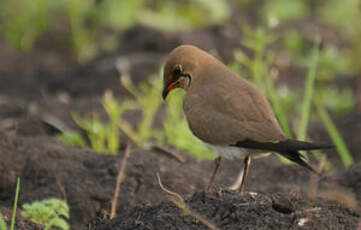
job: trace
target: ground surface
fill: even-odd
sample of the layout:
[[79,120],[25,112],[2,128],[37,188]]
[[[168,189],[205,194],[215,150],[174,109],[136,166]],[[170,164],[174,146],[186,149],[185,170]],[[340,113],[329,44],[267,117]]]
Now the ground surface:
[[[196,218],[182,214],[181,210],[169,201],[158,185],[155,173],[159,172],[163,183],[167,188],[182,195],[190,209],[197,212],[221,229],[356,229],[360,224],[359,206],[361,199],[361,163],[356,164],[347,170],[343,169],[334,151],[326,152],[337,168],[328,173],[332,180],[322,179],[320,183],[312,182],[308,173],[294,165],[284,165],[274,156],[253,160],[246,190],[251,192],[241,196],[225,189],[234,182],[243,162],[224,160],[216,183],[219,189],[210,195],[203,192],[213,168],[213,162],[196,160],[180,152],[182,161],[161,152],[150,150],[133,149],[127,164],[125,181],[121,185],[118,206],[118,216],[112,220],[108,219],[111,199],[113,195],[117,174],[124,155],[123,149],[118,156],[100,155],[89,149],[81,149],[67,146],[53,138],[59,132],[48,122],[56,120],[69,128],[77,128],[69,114],[74,111],[83,114],[101,111],[100,99],[106,89],[112,89],[118,98],[128,96],[119,84],[119,73],[115,66],[117,59],[127,60],[130,64],[131,75],[135,82],[139,82],[158,70],[166,53],[179,44],[192,43],[207,49],[216,47],[224,61],[231,61],[232,49],[239,46],[239,30],[231,27],[218,27],[187,33],[165,33],[147,28],[137,27],[124,35],[129,44],[111,54],[105,54],[88,64],[79,65],[66,55],[40,49],[26,55],[17,54],[5,46],[1,46],[0,87],[0,210],[8,221],[10,217],[17,176],[21,178],[20,205],[37,200],[53,197],[66,199],[71,209],[70,225],[75,229],[207,229]],[[345,117],[336,118],[336,123],[357,162],[361,160],[360,136],[361,113],[356,109]],[[319,140],[328,141],[327,136],[320,124],[314,124],[309,134]],[[34,225],[28,223],[18,216],[17,229],[37,229]],[[127,119],[135,124],[140,114],[129,114]]]

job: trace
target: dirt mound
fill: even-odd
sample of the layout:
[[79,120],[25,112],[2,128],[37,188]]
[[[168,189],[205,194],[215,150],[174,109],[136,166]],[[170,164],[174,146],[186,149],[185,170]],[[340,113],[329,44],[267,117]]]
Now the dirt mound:
[[[204,192],[197,192],[189,199],[186,202],[190,209],[198,213],[220,229],[356,229],[360,215],[340,205],[318,198],[312,201],[308,199],[303,195],[299,193],[289,193],[269,194],[251,193],[241,196],[237,193],[222,190],[218,195],[210,195]],[[164,202],[158,205],[137,207],[119,214],[120,215],[116,218],[91,229],[98,230],[151,229],[208,229],[199,219],[193,216],[185,215],[177,206],[170,202]]]

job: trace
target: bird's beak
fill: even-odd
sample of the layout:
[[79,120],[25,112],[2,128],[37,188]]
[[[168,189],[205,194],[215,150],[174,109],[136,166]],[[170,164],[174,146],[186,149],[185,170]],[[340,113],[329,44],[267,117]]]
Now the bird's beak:
[[165,100],[169,92],[176,86],[178,82],[176,80],[175,82],[171,82],[167,87],[164,87],[162,94],[163,99]]
[[166,86],[163,90],[162,94],[163,100],[165,100],[169,92]]

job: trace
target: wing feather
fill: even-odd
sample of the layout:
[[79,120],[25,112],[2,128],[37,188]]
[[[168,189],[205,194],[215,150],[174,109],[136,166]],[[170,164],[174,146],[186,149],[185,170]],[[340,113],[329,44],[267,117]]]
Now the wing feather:
[[220,79],[216,77],[206,78],[208,82],[195,82],[187,92],[184,104],[184,109],[190,128],[194,134],[204,141],[211,144],[228,145],[244,140],[250,140],[260,142],[275,142],[286,139],[274,115],[268,102],[261,93],[245,80],[237,76],[229,76],[226,81]]

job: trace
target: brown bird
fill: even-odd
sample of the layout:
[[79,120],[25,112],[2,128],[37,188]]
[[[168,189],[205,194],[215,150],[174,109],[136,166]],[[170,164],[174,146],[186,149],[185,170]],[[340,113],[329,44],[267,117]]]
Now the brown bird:
[[242,192],[245,184],[251,159],[254,154],[274,152],[279,154],[311,171],[317,172],[305,162],[299,150],[311,150],[332,147],[328,145],[312,143],[287,139],[272,111],[270,104],[262,94],[253,85],[230,70],[222,63],[206,52],[192,45],[181,45],[173,50],[168,57],[164,69],[164,87],[162,96],[165,100],[170,91],[176,88],[182,88],[186,90],[183,108],[190,128],[194,135],[215,149],[217,156],[215,161],[216,165],[207,189],[211,188],[219,168],[222,156],[244,158],[243,178],[238,191]]

